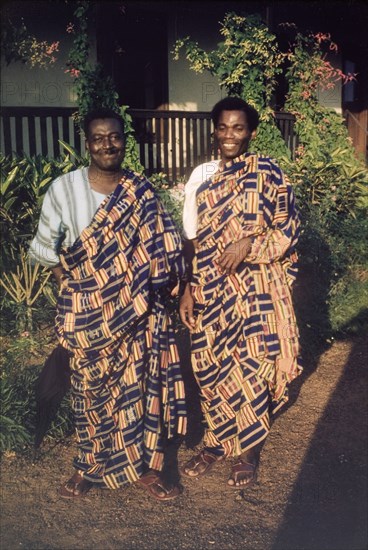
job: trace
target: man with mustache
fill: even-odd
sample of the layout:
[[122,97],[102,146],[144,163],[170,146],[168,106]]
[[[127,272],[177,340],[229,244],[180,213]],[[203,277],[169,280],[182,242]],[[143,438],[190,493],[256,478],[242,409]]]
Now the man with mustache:
[[248,151],[249,142],[255,137],[259,118],[256,110],[240,98],[226,97],[213,107],[212,118],[222,159],[203,164],[195,169],[186,185],[183,217],[188,265],[192,267],[191,281],[185,286],[180,303],[180,317],[191,333],[191,355],[194,372],[200,391],[202,410],[206,424],[203,449],[184,465],[182,474],[194,478],[206,474],[215,463],[228,457],[234,458],[227,486],[233,489],[246,488],[256,481],[261,447],[269,432],[272,417],[288,399],[288,383],[301,373],[298,335],[291,294],[291,286],[296,274],[296,246],[299,233],[299,219],[295,207],[292,187],[274,160]]
[[75,418],[78,447],[73,476],[59,488],[60,497],[72,499],[82,497],[93,487],[116,489],[136,481],[157,500],[164,501],[176,498],[180,493],[179,486],[169,486],[161,475],[166,439],[186,431],[186,415],[183,385],[173,330],[165,305],[167,294],[184,274],[181,237],[146,178],[122,168],[125,151],[124,123],[119,114],[106,108],[87,114],[84,124],[86,147],[90,155],[90,166],[66,174],[53,181],[44,198],[38,230],[30,248],[30,257],[50,267],[59,283],[59,292],[56,317],[56,331],[59,343],[70,355],[72,405]]

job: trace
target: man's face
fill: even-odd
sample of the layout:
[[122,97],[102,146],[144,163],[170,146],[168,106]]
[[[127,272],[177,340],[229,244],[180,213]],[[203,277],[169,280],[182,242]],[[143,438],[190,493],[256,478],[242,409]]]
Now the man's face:
[[243,111],[235,110],[233,111],[222,111],[219,118],[217,126],[215,130],[215,134],[219,144],[222,160],[226,161],[231,160],[247,152],[250,140],[255,136],[256,132],[249,132],[246,114]]
[[125,146],[123,130],[118,120],[110,118],[98,119],[92,121],[89,126],[89,131],[86,140],[86,145],[91,157],[91,164],[103,171],[118,171],[124,158]]

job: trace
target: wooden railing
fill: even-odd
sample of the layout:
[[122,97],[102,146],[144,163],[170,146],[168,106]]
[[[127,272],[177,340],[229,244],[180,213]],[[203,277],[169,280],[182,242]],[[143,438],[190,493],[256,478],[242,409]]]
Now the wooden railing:
[[368,165],[368,109],[361,110],[354,113],[347,109],[345,109],[344,114],[349,135],[352,140],[356,153],[358,158],[362,158]]
[[[149,176],[153,173],[162,172],[168,175],[171,181],[187,177],[195,165],[217,157],[217,148],[214,143],[212,123],[209,112],[138,110],[130,110],[141,162]],[[5,107],[1,113],[1,131],[0,135],[1,151],[7,155],[11,154],[42,155],[52,158],[58,157],[64,149],[58,140],[62,140],[74,147],[81,154],[85,154],[84,139],[75,125],[72,116],[76,108],[20,107]],[[276,113],[276,121],[287,145],[293,154],[297,144],[297,137],[294,131],[294,117],[290,113]]]
[[58,157],[64,151],[59,142],[60,139],[71,145],[79,152],[84,153],[84,141],[73,121],[72,115],[76,110],[75,108],[23,107],[7,107],[1,109],[1,132],[0,136],[1,150],[4,154],[9,155],[15,153],[19,155],[24,154],[32,156],[40,154],[52,158]]

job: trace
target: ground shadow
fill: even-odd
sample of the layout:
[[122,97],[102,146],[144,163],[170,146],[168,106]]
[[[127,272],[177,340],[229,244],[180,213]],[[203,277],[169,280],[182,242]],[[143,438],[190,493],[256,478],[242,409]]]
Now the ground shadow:
[[165,451],[165,463],[163,471],[163,476],[168,482],[176,484],[180,483],[180,477],[178,459],[178,451],[183,442],[187,449],[192,449],[199,444],[202,440],[204,432],[203,416],[201,411],[199,389],[194,377],[191,361],[190,338],[189,332],[183,327],[179,326],[176,336],[176,341],[180,359],[181,370],[185,389],[187,412],[187,433],[183,436],[179,436],[169,441]]
[[367,548],[367,410],[366,402],[367,388],[367,344],[363,336],[353,338],[354,344],[342,376],[318,424],[288,503],[283,520],[276,537],[272,550],[361,550]]
[[188,418],[187,416],[188,426],[187,433],[184,439],[186,447],[192,449],[201,442],[204,434],[204,429],[203,416],[201,410],[199,389],[194,376],[191,361],[191,344],[189,331],[185,329],[181,329],[177,334],[177,342],[180,358],[181,369],[185,387],[187,404]]
[[[316,229],[309,227],[308,224],[301,243],[299,273],[293,289],[293,300],[300,334],[300,338],[303,360],[303,373],[289,387],[289,400],[286,404],[275,416],[273,420],[286,412],[296,401],[302,386],[317,367],[321,356],[331,345],[329,338],[331,331],[327,299],[331,283],[332,272],[330,258],[330,251],[327,244]],[[184,441],[186,447],[191,449],[200,444],[204,434],[204,419],[201,411],[199,390],[193,374],[191,363],[190,342],[189,332],[180,324],[176,339],[180,358],[181,367],[186,394],[188,417],[188,429]],[[166,461],[168,475],[173,481],[177,479],[172,472],[177,472],[177,452],[183,439],[179,443],[175,440],[168,445]]]
[[331,337],[332,333],[328,303],[328,299],[332,278],[332,272],[331,253],[328,245],[318,231],[305,220],[305,230],[301,237],[299,247],[299,268],[297,278],[293,287],[293,300],[296,318],[299,330],[303,370],[302,374],[289,385],[289,399],[287,403],[277,414],[275,418],[285,413],[296,402],[302,386],[317,368],[321,355],[328,350],[332,343]]

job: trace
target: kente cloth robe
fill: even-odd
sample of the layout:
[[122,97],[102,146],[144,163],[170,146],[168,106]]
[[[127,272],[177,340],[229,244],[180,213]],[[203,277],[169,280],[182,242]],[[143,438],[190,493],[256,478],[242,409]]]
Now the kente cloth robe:
[[186,432],[186,415],[184,389],[172,324],[165,305],[170,289],[184,273],[181,238],[172,221],[155,195],[150,184],[145,178],[126,171],[124,176],[113,193],[102,202],[91,222],[81,233],[73,245],[59,253],[63,272],[56,313],[56,332],[60,343],[71,355],[72,402],[76,425],[78,453],[73,465],[86,479],[113,489],[136,480],[149,468],[162,470],[164,443],[166,439]]
[[[200,389],[202,409],[206,423],[204,444],[220,454],[237,456],[264,440],[270,430],[270,417],[288,400],[288,385],[302,370],[300,356],[298,332],[291,295],[291,287],[296,275],[297,255],[295,249],[299,233],[299,217],[295,207],[293,190],[286,177],[274,161],[251,153],[247,153],[227,163],[198,187],[196,198],[198,213],[197,248],[194,261],[191,287],[195,304],[196,325],[191,335],[192,347],[192,363],[196,379]],[[233,274],[220,271],[217,260],[227,246],[244,237],[250,237],[252,245],[250,253]]]

